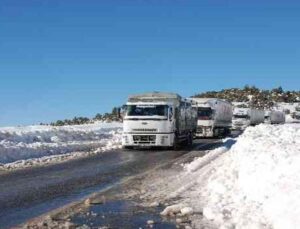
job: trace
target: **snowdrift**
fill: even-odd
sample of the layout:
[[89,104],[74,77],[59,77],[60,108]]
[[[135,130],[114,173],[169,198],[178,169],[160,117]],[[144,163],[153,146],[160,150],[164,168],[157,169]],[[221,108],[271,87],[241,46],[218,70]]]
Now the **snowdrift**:
[[12,167],[21,166],[27,164],[47,162],[82,156],[89,153],[93,153],[101,151],[120,147],[121,143],[121,123],[96,123],[94,124],[58,127],[46,126],[38,126],[16,127],[0,128],[0,163],[5,167]]
[[166,203],[170,203],[191,208],[195,214],[190,217],[194,228],[202,228],[208,225],[209,228],[256,228],[295,229],[300,227],[300,124],[272,125],[262,124],[258,126],[247,128],[245,132],[235,140],[228,139],[224,141],[224,146],[208,152],[205,156],[196,158],[190,163],[183,165],[183,171],[175,174],[171,171],[169,175],[161,175],[162,179],[158,182],[148,185],[152,192],[151,197]]
[[[300,220],[300,125],[290,125],[277,126],[263,125],[248,128],[243,135],[239,137],[235,145],[226,153],[222,155],[209,165],[209,175],[206,177],[204,185],[199,186],[189,192],[185,192],[183,196],[187,199],[194,208],[202,208],[203,214],[206,219],[213,221],[216,226],[221,226],[225,228],[278,228],[282,229],[289,228],[299,228]],[[204,171],[187,169],[185,173],[198,173],[200,180]],[[190,168],[192,164],[196,164],[201,162],[204,158],[200,158],[185,167]],[[198,185],[202,181],[198,180]]]

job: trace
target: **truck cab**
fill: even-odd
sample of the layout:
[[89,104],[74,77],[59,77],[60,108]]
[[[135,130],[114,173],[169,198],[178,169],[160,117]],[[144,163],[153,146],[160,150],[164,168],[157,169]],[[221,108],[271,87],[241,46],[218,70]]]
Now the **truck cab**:
[[196,136],[201,138],[202,137],[219,137],[228,135],[230,133],[230,129],[232,125],[232,105],[228,102],[224,100],[213,98],[190,98],[196,103],[197,113],[197,127]]
[[249,108],[235,108],[233,114],[233,129],[239,130],[243,130],[247,128],[250,124]]
[[170,146],[173,144],[175,128],[174,109],[173,104],[163,103],[146,103],[140,102],[136,103],[128,102],[126,105],[123,128],[124,133],[123,136],[123,145],[134,146]]
[[191,143],[193,138],[193,131],[196,130],[196,113],[193,113],[192,106],[190,102],[173,93],[165,93],[153,92],[130,96],[124,110],[122,146],[125,148],[142,147],[175,147],[178,143],[187,142]]
[[207,106],[208,107],[203,106],[197,108],[197,113],[198,119],[197,123],[198,127],[197,132],[197,136],[208,136],[212,137],[214,135],[213,130],[213,123],[214,111],[211,107]]

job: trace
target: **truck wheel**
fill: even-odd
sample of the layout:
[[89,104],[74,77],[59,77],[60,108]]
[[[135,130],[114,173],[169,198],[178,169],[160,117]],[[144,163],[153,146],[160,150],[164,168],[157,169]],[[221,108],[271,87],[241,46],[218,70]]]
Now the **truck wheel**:
[[225,131],[225,137],[228,136],[232,135],[231,134],[231,129],[230,128],[226,128]]
[[188,137],[188,144],[190,147],[193,143],[193,134],[190,133]]
[[228,136],[229,132],[229,129],[228,128],[224,128],[220,130],[222,131],[221,132],[220,137],[222,138],[226,138],[224,137]]
[[219,136],[219,132],[217,128],[214,128],[213,131],[213,137],[216,138]]
[[174,142],[172,147],[170,148],[173,150],[178,150],[180,147],[179,142],[177,136],[174,137]]
[[193,136],[190,132],[186,137],[186,138],[183,144],[185,146],[191,146],[193,142]]

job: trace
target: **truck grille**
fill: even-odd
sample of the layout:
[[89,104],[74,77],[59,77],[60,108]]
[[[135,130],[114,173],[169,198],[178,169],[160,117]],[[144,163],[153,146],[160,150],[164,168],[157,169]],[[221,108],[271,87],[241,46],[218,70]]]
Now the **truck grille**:
[[132,129],[132,131],[137,132],[157,132],[157,129],[143,128],[138,128],[136,129]]
[[156,140],[156,135],[133,135],[133,140],[135,144],[155,144]]

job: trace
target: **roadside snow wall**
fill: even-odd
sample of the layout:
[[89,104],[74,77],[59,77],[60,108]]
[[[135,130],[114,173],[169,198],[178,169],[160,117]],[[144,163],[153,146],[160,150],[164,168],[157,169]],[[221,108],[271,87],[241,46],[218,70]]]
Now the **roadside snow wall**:
[[[197,179],[189,189],[179,195],[180,199],[197,211],[201,211],[206,219],[213,223],[216,227],[229,228],[256,228],[295,229],[300,227],[300,124],[272,125],[265,125],[263,124],[255,127],[249,127],[237,140],[236,144],[227,152],[223,154],[204,168],[196,166],[202,162],[208,155],[202,158],[197,158],[190,164],[185,165],[184,177],[191,176]],[[193,222],[194,226],[201,225],[201,219],[197,216],[193,216]],[[181,179],[182,186],[184,186],[185,179]]]
[[44,161],[48,161],[51,159],[53,161],[68,157],[71,158],[81,156],[90,152],[94,152],[107,150],[120,147],[121,141],[122,123],[96,123],[94,124],[58,127],[46,126],[38,126],[16,127],[0,128],[0,164],[4,165],[23,164],[29,160],[37,161],[38,159],[41,163],[41,157]]

